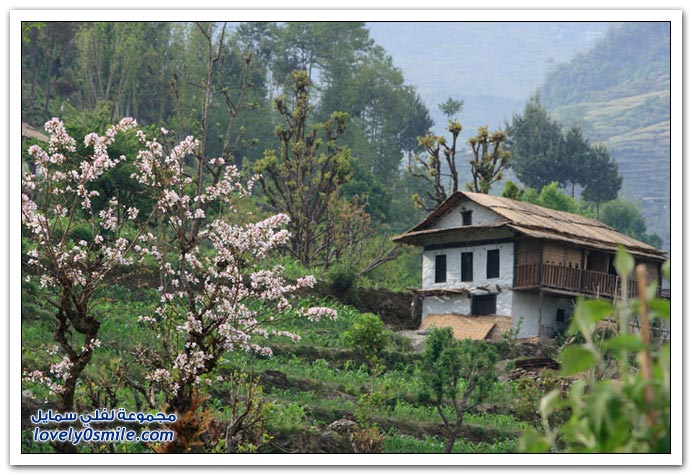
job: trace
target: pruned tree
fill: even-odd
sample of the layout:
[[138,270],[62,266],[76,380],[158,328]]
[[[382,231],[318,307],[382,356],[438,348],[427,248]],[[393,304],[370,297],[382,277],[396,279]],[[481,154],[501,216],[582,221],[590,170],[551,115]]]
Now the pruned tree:
[[[451,144],[447,142],[447,138],[429,133],[424,136],[418,138],[418,142],[428,155],[424,158],[418,154],[414,155],[415,164],[410,164],[407,169],[412,176],[426,180],[430,187],[425,193],[425,198],[416,193],[412,198],[416,206],[427,211],[431,211],[446,200],[448,196],[459,190],[459,179],[456,164],[457,141],[463,127],[460,122],[450,120],[447,129],[451,134]],[[449,191],[443,181],[443,163],[441,153],[448,167],[451,185]]]
[[309,124],[309,118],[313,108],[310,102],[310,91],[311,83],[305,71],[293,71],[293,96],[290,100],[284,96],[275,98],[275,106],[283,122],[277,126],[275,132],[280,144],[279,151],[267,150],[263,158],[255,164],[254,171],[260,174],[259,183],[267,199],[273,208],[289,217],[287,228],[290,234],[287,250],[306,267],[315,263],[327,248],[335,228],[334,222],[329,220],[330,214],[329,206],[341,186],[350,176],[351,170],[349,149],[337,145],[337,140],[346,130],[347,114],[335,111],[325,123]]
[[503,171],[509,168],[509,164],[510,152],[503,150],[503,144],[507,138],[506,134],[502,131],[489,132],[487,127],[479,127],[477,135],[469,139],[468,142],[472,149],[474,158],[470,161],[473,183],[467,183],[466,187],[471,191],[488,194],[493,184],[503,179]]

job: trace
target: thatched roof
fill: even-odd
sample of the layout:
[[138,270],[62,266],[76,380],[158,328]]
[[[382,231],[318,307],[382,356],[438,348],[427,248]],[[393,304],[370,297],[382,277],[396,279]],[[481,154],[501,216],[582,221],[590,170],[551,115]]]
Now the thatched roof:
[[494,339],[493,335],[498,337],[512,329],[512,317],[491,315],[481,316],[469,316],[454,314],[449,314],[439,315],[435,314],[426,316],[421,325],[421,329],[427,329],[448,327],[452,329],[455,338],[460,339],[464,339],[468,338],[473,340]]
[[[506,228],[523,235],[541,239],[560,241],[580,246],[611,251],[615,251],[620,244],[633,254],[658,260],[665,260],[665,253],[647,244],[625,235],[596,220],[571,213],[549,209],[533,204],[481,193],[463,192],[456,192],[434,210],[425,219],[405,233],[394,238],[395,242],[414,244],[420,244],[423,236],[440,236],[455,232],[461,235],[471,232],[477,233],[482,229]],[[469,200],[498,214],[503,220],[493,224],[443,229],[431,229],[430,226],[454,208],[463,200]]]

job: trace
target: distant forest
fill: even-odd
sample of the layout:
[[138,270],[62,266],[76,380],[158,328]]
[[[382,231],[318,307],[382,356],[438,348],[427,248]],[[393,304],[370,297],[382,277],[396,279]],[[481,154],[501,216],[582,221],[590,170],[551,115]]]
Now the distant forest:
[[[334,112],[345,113],[345,126],[336,143],[349,151],[349,169],[338,189],[339,198],[365,212],[374,231],[368,235],[385,235],[403,231],[420,220],[425,213],[413,200],[430,192],[430,181],[413,176],[408,170],[428,160],[428,151],[419,140],[433,128],[431,113],[413,85],[407,84],[394,59],[373,40],[365,22],[309,23],[252,22],[242,24],[52,22],[24,24],[22,51],[22,120],[38,128],[52,116],[61,117],[74,135],[103,130],[124,116],[133,116],[142,127],[170,129],[180,139],[188,135],[203,136],[204,154],[209,157],[224,155],[249,175],[261,166],[267,151],[281,148],[275,129],[283,120],[275,99],[286,96],[290,107],[294,70],[305,71],[309,80],[310,110],[307,123],[324,125]],[[629,24],[611,29],[592,51],[553,69],[539,93],[541,102],[562,121],[565,135],[569,126],[579,124],[586,140],[607,142],[624,178],[623,194],[636,201],[648,223],[669,248],[669,222],[665,210],[669,203],[669,158],[664,127],[669,119],[666,91],[669,84],[669,35],[664,34],[668,24]],[[460,177],[470,177],[468,158],[456,158]],[[439,179],[448,194],[451,178],[443,162]],[[567,209],[598,216],[588,205],[573,206]],[[266,211],[274,207],[258,196],[258,205]],[[620,230],[639,238],[647,237],[643,231]],[[459,140],[460,157],[471,147]],[[506,148],[517,142],[510,131]],[[655,180],[649,188],[635,180]],[[509,168],[522,165],[509,158]],[[557,179],[567,192],[567,180]],[[661,91],[651,96],[652,84]]]

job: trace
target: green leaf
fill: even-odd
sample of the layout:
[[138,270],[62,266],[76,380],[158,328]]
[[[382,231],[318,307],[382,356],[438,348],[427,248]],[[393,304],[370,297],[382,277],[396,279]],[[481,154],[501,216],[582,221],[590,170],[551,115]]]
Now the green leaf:
[[597,322],[602,320],[609,316],[613,313],[613,308],[612,304],[603,300],[590,300],[584,302],[584,307],[585,307],[592,322]]
[[604,343],[603,347],[608,350],[619,351],[639,352],[645,348],[644,344],[638,336],[630,334],[620,334],[609,339]]
[[619,246],[614,259],[614,265],[618,273],[622,279],[628,279],[632,273],[634,268],[635,262],[631,255],[627,252],[623,246]]
[[668,260],[663,264],[662,268],[664,277],[670,282],[671,277],[670,260]]
[[588,405],[590,409],[588,415],[592,427],[602,449],[611,450],[616,447],[629,436],[629,423],[623,410],[623,404],[616,390],[611,381],[602,381],[595,385],[589,397]]
[[597,356],[590,350],[581,346],[569,346],[562,351],[562,374],[567,376],[576,374],[587,370],[594,366],[598,360]]
[[556,389],[551,391],[542,398],[539,405],[539,409],[542,417],[546,419],[559,407],[560,403],[560,391]]
[[551,446],[547,438],[534,430],[530,430],[523,434],[519,441],[519,451],[523,453],[545,453],[549,451]]
[[569,400],[571,407],[572,412],[575,417],[580,417],[581,413],[584,408],[584,397],[583,399],[586,383],[582,380],[576,380],[572,385],[570,389],[569,396]]
[[663,299],[654,299],[650,301],[650,307],[656,314],[658,316],[662,318],[668,322],[670,322],[670,301]]
[[595,328],[595,323],[604,319],[613,313],[613,305],[603,300],[592,300],[586,301],[580,298],[577,302],[571,324],[570,329],[571,333],[577,331],[581,332],[585,339],[590,340]]

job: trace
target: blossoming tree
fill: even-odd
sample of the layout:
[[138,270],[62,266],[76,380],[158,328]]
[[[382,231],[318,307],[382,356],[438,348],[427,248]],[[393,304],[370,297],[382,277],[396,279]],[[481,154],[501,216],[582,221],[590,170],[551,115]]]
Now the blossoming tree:
[[135,207],[127,207],[112,196],[100,210],[92,207],[92,198],[100,195],[94,184],[106,172],[126,160],[126,157],[110,158],[108,149],[118,134],[135,126],[135,121],[128,118],[107,130],[104,137],[92,132],[83,139],[89,154],[85,157],[77,152],[76,141],[67,133],[63,123],[57,119],[46,122],[45,129],[51,134],[47,150],[35,145],[28,150],[37,165],[35,171],[23,174],[22,223],[28,232],[31,243],[27,264],[40,279],[40,285],[46,292],[45,300],[54,307],[56,324],[53,337],[57,345],[49,351],[52,358],[60,359],[51,363],[48,371],[37,369],[25,371],[25,379],[45,384],[58,398],[57,409],[61,411],[74,411],[77,382],[101,342],[98,338],[100,322],[93,314],[91,306],[107,278],[117,266],[133,264],[132,249],[149,220],[141,220],[138,226],[134,221],[140,211]]
[[[203,166],[186,166],[190,158],[199,156],[194,151],[199,144],[190,136],[167,152],[165,144],[137,132],[145,148],[140,154],[138,179],[143,185],[162,191],[155,207],[168,227],[161,240],[148,233],[140,237],[136,250],[154,257],[166,276],[159,288],[160,300],[154,314],[139,317],[142,324],[156,330],[160,350],[143,349],[139,359],[149,368],[147,377],[149,402],[153,407],[164,400],[167,410],[191,416],[180,420],[187,421],[188,427],[174,426],[180,436],[166,451],[173,452],[184,450],[185,435],[199,431],[202,421],[192,415],[199,404],[195,401],[201,384],[222,381],[224,376],[215,370],[224,352],[241,351],[272,355],[265,339],[272,335],[283,335],[297,341],[298,335],[278,329],[279,320],[301,316],[314,320],[324,317],[336,318],[334,309],[317,307],[291,312],[290,297],[299,289],[312,286],[316,281],[310,276],[289,284],[283,276],[281,266],[268,267],[262,264],[267,254],[286,244],[289,238],[286,215],[278,214],[257,222],[248,222],[248,217],[237,210],[237,201],[250,195],[254,180],[243,186],[238,169],[221,158],[206,160]],[[204,178],[189,171],[207,172]]]
[[[147,189],[156,203],[148,219],[135,221],[139,211],[111,198],[103,209],[94,209],[90,200],[99,194],[93,182],[127,157],[110,158],[108,148],[118,133],[136,126],[132,119],[124,119],[101,136],[91,133],[84,138],[85,146],[94,152],[81,161],[76,150],[76,141],[68,135],[62,122],[55,118],[45,125],[51,137],[47,151],[35,145],[29,150],[38,165],[36,171],[23,176],[22,221],[32,241],[29,263],[45,288],[58,297],[46,299],[56,308],[54,340],[59,344],[50,353],[60,359],[51,363],[49,371],[25,370],[25,379],[46,385],[58,398],[57,408],[62,411],[74,411],[77,383],[100,343],[98,336],[100,322],[90,309],[94,298],[116,268],[153,259],[165,276],[158,290],[159,302],[154,314],[140,316],[141,323],[158,343],[139,352],[140,360],[148,370],[143,386],[151,407],[162,407],[182,415],[186,425],[173,426],[180,436],[166,450],[174,452],[187,449],[185,434],[198,434],[203,422],[195,416],[200,385],[225,378],[215,369],[225,351],[243,351],[271,355],[265,339],[274,334],[297,340],[299,336],[279,329],[281,319],[304,317],[312,320],[337,317],[334,309],[319,307],[291,311],[290,297],[300,289],[315,284],[311,275],[289,284],[282,276],[282,267],[264,267],[264,257],[288,241],[287,218],[283,213],[254,223],[236,207],[237,200],[249,197],[254,180],[243,186],[238,169],[220,157],[199,163],[198,142],[191,136],[171,148],[155,139],[148,139],[142,131],[136,132],[143,145],[137,156],[131,178]],[[154,216],[160,225],[155,229],[149,225]],[[79,240],[73,230],[80,225]]]

